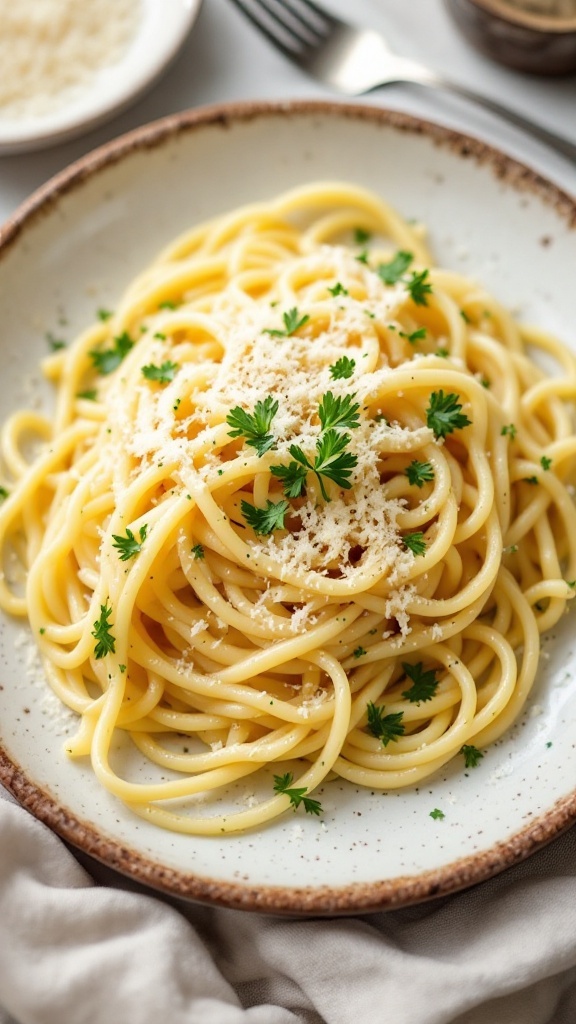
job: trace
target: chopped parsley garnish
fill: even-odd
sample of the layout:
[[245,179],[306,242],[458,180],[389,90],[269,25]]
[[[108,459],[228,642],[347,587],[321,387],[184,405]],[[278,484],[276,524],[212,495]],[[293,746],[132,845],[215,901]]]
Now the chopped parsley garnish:
[[448,358],[450,354],[448,349],[443,347],[439,347],[435,352],[434,354],[438,357],[443,358]]
[[405,535],[402,539],[403,544],[408,550],[412,551],[415,556],[420,556],[425,554],[426,546],[424,535],[421,531],[417,531]]
[[176,310],[178,303],[172,300],[164,300],[158,304],[158,309]]
[[236,438],[241,436],[245,438],[246,444],[256,449],[258,455],[261,456],[274,447],[276,443],[274,435],[268,432],[272,422],[278,410],[278,402],[270,395],[263,401],[257,401],[253,413],[248,413],[239,406],[235,407],[226,417],[226,421],[233,429],[228,432],[230,437]]
[[105,322],[109,320],[113,315],[112,311],[104,308],[97,309],[97,317],[100,321]]
[[473,745],[463,745],[460,751],[464,756],[465,764],[465,768],[473,768],[477,766],[484,755],[478,748]]
[[306,812],[312,814],[319,816],[322,812],[322,808],[320,802],[306,796],[307,791],[306,787],[296,788],[292,788],[293,774],[289,772],[281,776],[273,776],[274,786],[274,791],[279,794],[287,795],[294,810],[295,810],[302,804]]
[[353,429],[359,427],[360,423],[358,417],[359,403],[352,404],[355,395],[339,396],[335,397],[329,390],[323,397],[319,406],[318,412],[323,432],[332,429]]
[[[344,450],[350,441],[350,435],[342,434],[332,428],[321,434],[316,443],[317,454],[312,464],[299,446],[291,445],[289,451],[295,461],[308,470],[314,473],[317,478],[324,500],[328,502],[330,498],[325,489],[323,477],[332,481],[344,489],[351,489],[349,478],[358,461],[357,456]],[[283,467],[272,467],[271,472],[285,480],[291,491],[290,496],[297,497],[305,483],[305,476],[301,474],[297,475],[292,468],[293,462],[286,469],[290,476],[288,477],[274,471]],[[301,480],[300,490],[296,493],[296,488]]]
[[282,317],[284,325],[284,330],[272,329],[266,329],[262,332],[274,337],[288,337],[292,335],[309,321],[310,317],[307,315],[300,315],[296,307],[295,307],[283,313]]
[[446,817],[443,811],[437,808],[436,808],[429,813],[430,817],[436,820],[442,820]]
[[436,678],[437,670],[432,670],[423,671],[423,663],[420,662],[414,665],[407,663],[402,663],[402,667],[406,675],[412,682],[412,686],[407,690],[402,692],[402,696],[412,703],[416,703],[425,702],[432,699],[440,682]]
[[430,462],[424,462],[417,460],[413,460],[406,468],[405,473],[411,485],[421,488],[425,482],[429,482],[434,480],[434,471]]
[[138,554],[140,552],[147,533],[147,524],[144,524],[139,531],[139,542],[135,537],[132,531],[128,527],[126,530],[126,535],[113,535],[113,547],[117,549],[119,553],[120,560],[126,561]]
[[10,492],[4,487],[0,485],[0,500],[3,501],[8,497]]
[[76,399],[82,399],[92,401],[97,401],[97,393],[96,389],[89,389],[84,391],[76,393]]
[[341,296],[349,295],[349,291],[340,283],[342,282],[338,282],[333,286],[328,286],[328,290],[332,296],[336,297]]
[[512,440],[516,437],[517,433],[517,428],[512,422],[510,424],[503,426],[501,430],[501,436],[509,436],[510,440]]
[[388,263],[380,263],[377,269],[378,275],[384,283],[389,285],[397,283],[403,276],[412,262],[414,258],[412,253],[400,249]]
[[66,347],[66,341],[62,339],[55,336],[52,332],[48,331],[46,334],[46,339],[52,351],[57,351],[62,349]]
[[364,245],[371,240],[371,232],[361,227],[356,227],[354,231],[354,240],[357,245]]
[[252,505],[245,500],[241,500],[241,511],[246,521],[252,528],[256,534],[266,535],[271,533],[276,529],[284,529],[284,518],[289,509],[289,503],[284,500],[277,503],[267,500],[266,508],[259,508]]
[[334,364],[329,367],[329,371],[331,376],[334,380],[339,379],[347,379],[352,376],[356,365],[355,360],[343,355]]
[[552,464],[552,458],[545,456],[541,456],[540,462],[542,469],[546,471],[549,470]]
[[425,339],[427,332],[426,328],[422,327],[417,329],[410,333],[408,333],[401,331],[399,332],[399,336],[409,341],[410,344],[416,344],[420,340]]
[[364,263],[362,264],[368,265],[369,257],[368,249],[367,251],[366,249],[354,257],[359,262]]
[[426,411],[427,424],[437,437],[445,437],[457,429],[461,429],[471,424],[469,418],[461,412],[462,406],[458,400],[459,396],[453,393],[446,394],[441,390],[430,395],[430,404]]
[[430,272],[426,269],[420,272],[413,272],[406,283],[409,292],[412,300],[415,304],[427,306],[428,302],[428,297],[432,292],[432,287],[427,279]]
[[112,612],[112,608],[103,603],[100,607],[101,613],[100,618],[94,622],[94,628],[91,634],[97,641],[94,650],[95,659],[102,659],[106,654],[115,652],[115,638],[110,631],[111,624],[108,620]]
[[470,317],[464,309],[460,309],[460,315],[464,321],[468,324],[472,323],[471,322],[471,318]]
[[367,707],[367,718],[368,730],[385,746],[392,741],[396,741],[398,737],[404,734],[405,728],[402,722],[404,712],[391,713],[387,715],[384,714],[385,707],[377,706],[372,702],[368,702]]
[[115,371],[132,348],[134,344],[127,332],[123,332],[122,334],[114,338],[112,348],[101,350],[93,350],[88,353],[92,359],[95,369],[102,375],[108,375]]
[[361,646],[359,646],[353,651],[353,655],[356,659],[361,657],[367,653],[367,650]]
[[525,482],[531,485],[538,485],[539,483],[538,477],[535,475],[531,475],[533,476],[523,478],[524,482]]
[[202,545],[199,543],[192,547],[191,552],[193,555],[195,560],[199,560],[204,559],[205,555],[204,549]]
[[283,491],[286,497],[293,498],[300,496],[305,486],[308,468],[308,463],[299,464],[295,461],[291,461],[287,466],[279,465],[270,466],[271,473],[279,479],[283,481],[284,486]]
[[171,382],[174,378],[179,368],[179,364],[168,360],[161,364],[160,366],[152,364],[147,365],[142,367],[142,372],[145,378],[149,380],[164,384]]

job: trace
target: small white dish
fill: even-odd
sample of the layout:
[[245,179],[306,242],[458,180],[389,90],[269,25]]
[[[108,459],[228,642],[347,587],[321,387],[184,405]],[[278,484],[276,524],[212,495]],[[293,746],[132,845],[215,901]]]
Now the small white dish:
[[[46,332],[54,330],[69,340],[93,321],[97,308],[113,309],[127,284],[164,246],[188,227],[236,207],[315,180],[346,180],[379,192],[404,215],[426,222],[438,264],[477,278],[523,320],[547,328],[576,350],[573,273],[576,257],[576,204],[550,183],[481,142],[405,115],[370,107],[328,103],[250,104],[215,107],[181,113],[141,128],[89,154],[46,184],[22,206],[0,232],[0,298],[2,377],[0,422],[16,408],[50,404],[51,388],[40,389],[38,364],[47,351]],[[251,910],[296,914],[339,914],[392,908],[447,894],[487,878],[523,858],[576,822],[576,649],[573,612],[543,639],[543,656],[536,683],[522,717],[471,772],[457,758],[420,786],[381,794],[334,779],[317,791],[325,818],[289,813],[259,831],[211,837],[169,833],[138,817],[102,789],[86,759],[68,761],[62,749],[77,723],[47,686],[30,632],[21,622],[0,616],[0,781],[30,811],[85,854],[169,895]],[[120,771],[135,779],[149,768],[119,744],[114,751]],[[252,797],[252,783],[238,782],[231,798],[238,807]],[[444,820],[430,817],[438,807]]]
[[155,82],[177,55],[198,15],[202,0],[140,0],[141,8],[133,37],[120,60],[101,69],[85,89],[81,89],[73,100],[55,108],[53,112],[36,117],[15,118],[0,114],[0,155],[41,149],[61,142],[90,130],[127,107]]

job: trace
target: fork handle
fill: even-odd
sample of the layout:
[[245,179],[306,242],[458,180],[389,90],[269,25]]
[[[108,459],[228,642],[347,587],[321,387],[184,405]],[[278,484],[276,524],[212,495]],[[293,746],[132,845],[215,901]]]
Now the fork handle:
[[576,144],[561,136],[549,130],[505,106],[460,84],[419,67],[418,71],[410,73],[410,80],[417,84],[441,89],[473,102],[481,106],[541,141],[572,161],[576,163]]

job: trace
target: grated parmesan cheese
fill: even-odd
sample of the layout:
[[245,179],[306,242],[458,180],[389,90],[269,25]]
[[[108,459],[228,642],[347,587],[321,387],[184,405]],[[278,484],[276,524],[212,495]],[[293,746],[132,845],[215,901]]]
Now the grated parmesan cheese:
[[99,71],[106,66],[119,62],[135,33],[140,13],[140,0],[15,0],[0,0],[0,64],[2,68],[0,79],[0,116],[11,119],[40,118],[75,100],[81,91],[90,87]]

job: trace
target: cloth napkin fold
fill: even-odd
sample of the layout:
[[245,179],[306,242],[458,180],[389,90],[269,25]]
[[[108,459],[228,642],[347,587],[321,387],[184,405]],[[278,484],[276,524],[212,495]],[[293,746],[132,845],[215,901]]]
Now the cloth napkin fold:
[[576,828],[517,867],[473,889],[442,900],[394,912],[339,919],[286,919],[191,905],[180,908],[135,888],[117,875],[98,869],[97,885],[56,836],[7,799],[0,799],[0,1024],[359,1024],[573,1024],[576,1019]]

